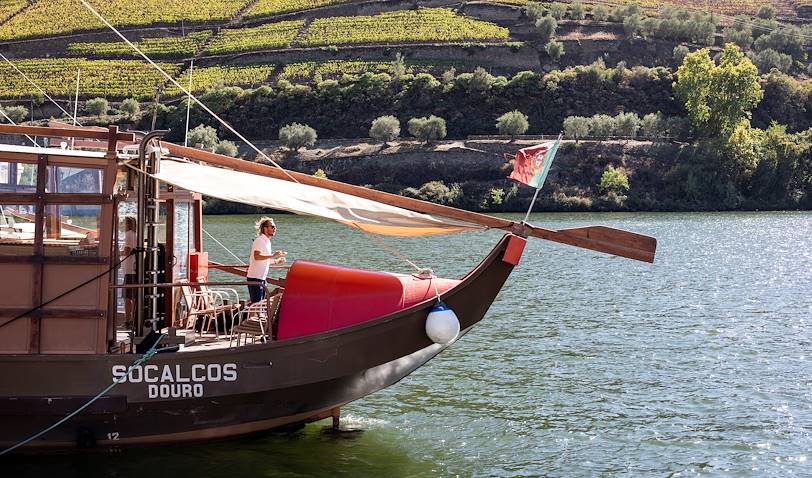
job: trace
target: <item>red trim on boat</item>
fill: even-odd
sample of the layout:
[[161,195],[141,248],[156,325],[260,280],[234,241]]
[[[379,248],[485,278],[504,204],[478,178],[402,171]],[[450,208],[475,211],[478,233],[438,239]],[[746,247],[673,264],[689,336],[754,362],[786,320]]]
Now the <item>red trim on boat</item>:
[[526,239],[518,236],[513,235],[509,237],[509,241],[503,256],[503,261],[516,266],[518,265],[527,241]]

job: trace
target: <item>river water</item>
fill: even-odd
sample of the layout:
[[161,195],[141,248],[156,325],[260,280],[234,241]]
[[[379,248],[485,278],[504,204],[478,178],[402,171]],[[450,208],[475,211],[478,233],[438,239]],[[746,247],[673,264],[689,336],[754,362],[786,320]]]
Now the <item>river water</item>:
[[[655,235],[659,242],[656,263],[652,265],[531,239],[522,260],[482,323],[448,350],[399,384],[343,408],[342,433],[326,432],[326,420],[292,433],[100,455],[75,455],[38,460],[17,458],[4,469],[4,476],[141,476],[149,475],[210,477],[403,476],[674,476],[811,476],[812,448],[812,212],[779,213],[627,214],[534,214],[530,222],[552,228],[602,224]],[[284,215],[275,217],[280,228],[273,247],[288,250],[290,259],[305,258],[374,269],[409,272],[411,268],[371,239],[347,227],[315,219]],[[485,255],[501,235],[496,230],[419,239],[384,238],[387,244],[415,263],[450,277],[463,275]],[[205,217],[206,230],[240,256],[246,256],[253,235],[249,216]],[[233,263],[234,259],[205,236],[212,259]]]

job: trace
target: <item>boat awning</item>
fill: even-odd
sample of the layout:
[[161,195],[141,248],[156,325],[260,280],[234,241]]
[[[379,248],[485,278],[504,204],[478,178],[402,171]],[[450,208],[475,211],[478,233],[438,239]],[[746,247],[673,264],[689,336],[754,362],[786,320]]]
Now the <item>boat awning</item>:
[[420,236],[483,229],[481,225],[434,215],[424,214],[339,192],[259,175],[182,161],[163,159],[160,164],[160,172],[155,175],[157,179],[187,190],[224,200],[287,211],[293,213],[327,218],[376,234],[403,236]]

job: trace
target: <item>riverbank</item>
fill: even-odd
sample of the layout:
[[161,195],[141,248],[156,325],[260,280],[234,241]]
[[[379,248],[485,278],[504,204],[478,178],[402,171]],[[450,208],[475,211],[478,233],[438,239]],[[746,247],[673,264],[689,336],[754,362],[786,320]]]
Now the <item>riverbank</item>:
[[[702,158],[702,147],[687,143],[628,140],[583,141],[563,141],[544,187],[534,207],[534,211],[655,211],[780,210],[807,209],[811,207],[812,193],[808,183],[796,182],[792,186],[799,188],[787,196],[744,190],[714,169],[719,167],[712,158]],[[317,146],[292,152],[280,147],[277,141],[260,141],[255,143],[282,167],[309,174],[325,174],[328,178],[471,210],[491,212],[524,212],[528,207],[535,189],[507,178],[513,168],[512,159],[518,149],[536,144],[543,139],[528,137],[519,139],[478,139],[439,141],[428,144],[405,140],[382,143],[369,140],[319,140]],[[257,208],[210,199],[204,211],[209,214],[257,212]],[[614,183],[602,183],[603,174],[610,168],[621,173],[628,180],[628,188]],[[752,172],[766,177],[755,182],[766,182],[769,171]],[[254,156],[246,147],[240,151],[246,157]]]

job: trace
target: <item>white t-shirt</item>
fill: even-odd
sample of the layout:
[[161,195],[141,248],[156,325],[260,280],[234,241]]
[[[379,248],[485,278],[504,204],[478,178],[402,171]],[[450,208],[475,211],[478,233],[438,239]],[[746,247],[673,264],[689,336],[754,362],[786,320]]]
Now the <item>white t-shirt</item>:
[[[136,247],[137,237],[136,232],[132,230],[129,230],[124,233],[124,249],[128,248],[131,250]],[[133,254],[124,260],[122,264],[122,267],[124,274],[135,274],[135,258]]]
[[266,279],[270,266],[270,259],[256,260],[254,257],[254,251],[258,251],[264,255],[272,255],[271,241],[270,238],[263,234],[261,234],[253,241],[249,261],[249,266],[247,272],[247,278]]

